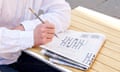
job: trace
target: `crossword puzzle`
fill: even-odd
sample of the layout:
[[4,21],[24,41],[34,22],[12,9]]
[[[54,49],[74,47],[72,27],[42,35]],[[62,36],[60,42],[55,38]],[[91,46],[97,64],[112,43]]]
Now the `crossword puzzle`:
[[60,45],[61,46],[69,48],[79,49],[88,42],[84,39],[75,38],[66,36],[61,42]]

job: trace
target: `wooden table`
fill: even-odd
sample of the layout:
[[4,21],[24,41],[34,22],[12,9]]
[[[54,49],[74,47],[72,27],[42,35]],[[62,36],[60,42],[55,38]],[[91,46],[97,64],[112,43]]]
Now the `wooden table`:
[[[95,60],[93,64],[90,68],[89,70],[85,71],[86,72],[120,72],[120,20],[106,15],[102,14],[86,8],[82,7],[81,8],[80,6],[72,10],[72,14],[71,25],[69,29],[73,29],[74,30],[84,32],[82,31],[87,32],[96,32],[104,34],[106,37],[107,38],[105,43],[101,49]],[[38,55],[43,56],[40,53],[41,48],[33,48],[26,51],[28,52],[32,52],[37,54]],[[65,66],[63,66],[63,67],[68,69],[74,72],[85,72],[78,69],[73,68]]]

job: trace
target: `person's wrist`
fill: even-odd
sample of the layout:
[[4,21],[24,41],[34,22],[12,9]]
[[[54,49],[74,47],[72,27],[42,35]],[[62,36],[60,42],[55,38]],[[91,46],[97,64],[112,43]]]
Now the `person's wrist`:
[[25,31],[24,27],[21,23],[20,25],[14,28],[13,30],[18,30]]

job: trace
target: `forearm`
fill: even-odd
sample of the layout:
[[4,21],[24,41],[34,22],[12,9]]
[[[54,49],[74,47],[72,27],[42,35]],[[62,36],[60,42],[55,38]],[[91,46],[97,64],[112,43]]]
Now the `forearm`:
[[26,49],[27,48],[31,48],[32,47],[34,43],[32,42],[34,42],[33,39],[33,32],[31,31],[26,31],[14,30],[10,30],[6,28],[0,28],[0,53],[4,53],[15,52]]

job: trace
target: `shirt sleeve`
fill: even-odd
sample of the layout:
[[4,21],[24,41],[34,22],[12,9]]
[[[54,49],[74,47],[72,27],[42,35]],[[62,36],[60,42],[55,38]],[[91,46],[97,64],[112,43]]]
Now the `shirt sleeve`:
[[[51,0],[53,1],[49,0],[43,0],[41,7],[40,6],[41,10],[45,11],[43,12],[45,13],[39,16],[44,20],[46,20],[54,24],[55,25],[56,33],[66,30],[69,26],[70,21],[71,9],[68,3],[64,0]],[[39,23],[40,25],[40,22],[37,18],[36,20],[26,21],[22,22],[23,26],[24,26],[25,30],[33,30]]]
[[14,30],[10,30],[6,28],[0,28],[0,53],[4,53],[15,52],[26,49],[27,48],[31,48],[33,45],[33,41],[34,43],[33,38],[33,32],[31,31],[26,31]]

